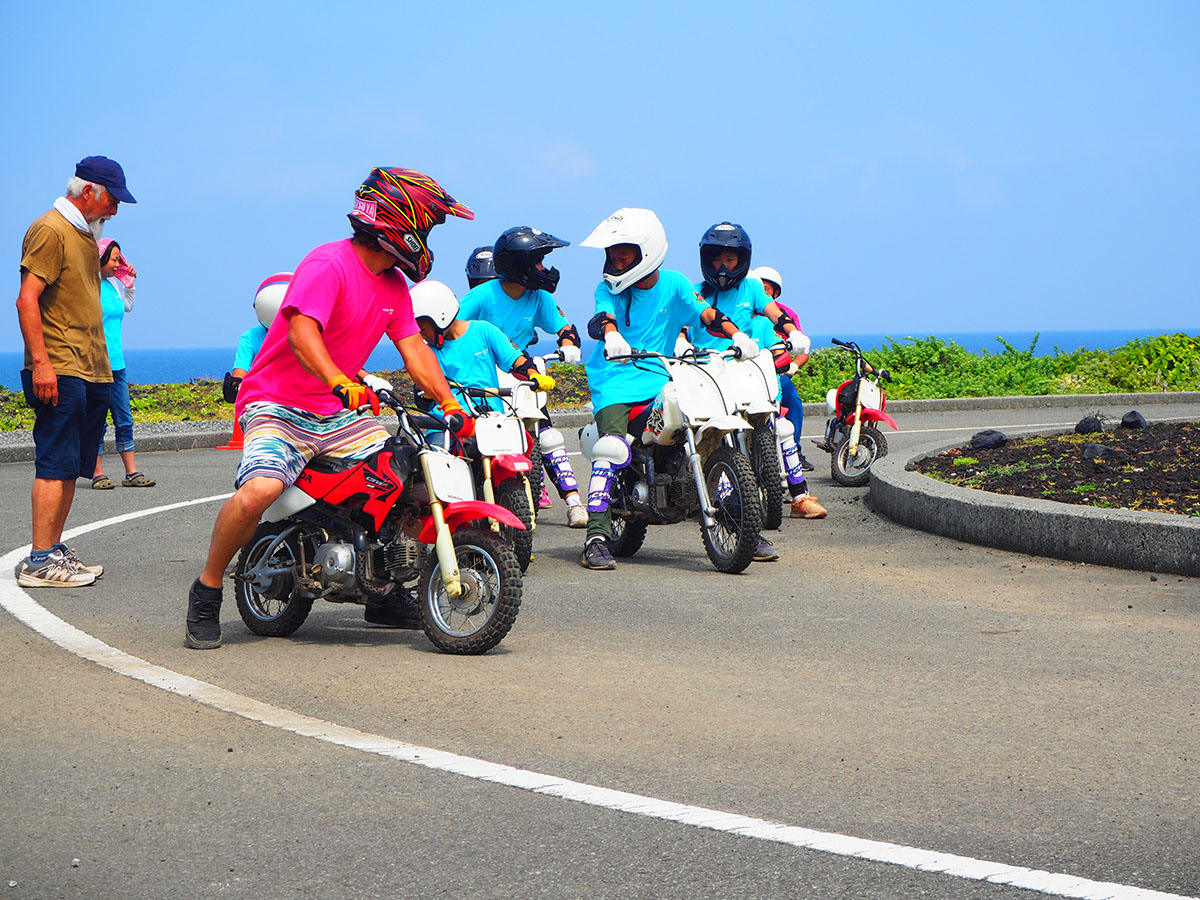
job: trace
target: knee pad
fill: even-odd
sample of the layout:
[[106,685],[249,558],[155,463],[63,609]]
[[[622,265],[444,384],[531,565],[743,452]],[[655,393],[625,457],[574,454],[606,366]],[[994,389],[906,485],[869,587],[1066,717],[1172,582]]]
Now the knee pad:
[[776,418],[775,424],[778,440],[781,445],[794,438],[795,428],[792,422],[784,416],[780,416]]
[[608,510],[611,500],[611,491],[619,470],[629,464],[631,456],[630,446],[627,441],[615,435],[605,435],[597,440],[592,448],[592,471],[589,483],[588,512],[604,512]]
[[553,427],[547,427],[538,432],[538,443],[544,457],[554,452],[565,448],[565,440],[561,432],[557,429]]

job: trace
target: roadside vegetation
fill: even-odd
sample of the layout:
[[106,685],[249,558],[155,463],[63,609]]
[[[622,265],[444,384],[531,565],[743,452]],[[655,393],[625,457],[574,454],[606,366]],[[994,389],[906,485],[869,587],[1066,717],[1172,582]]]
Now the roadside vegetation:
[[[1080,349],[1036,357],[1037,338],[1023,351],[997,337],[998,352],[971,353],[956,343],[934,337],[889,339],[887,346],[866,354],[873,367],[889,369],[894,381],[884,386],[889,399],[1190,391],[1200,390],[1200,337],[1180,333],[1132,341],[1112,351]],[[131,384],[131,401],[135,422],[228,420],[232,417],[232,407],[222,401],[220,382],[198,378],[187,383],[153,385]],[[822,401],[827,391],[852,375],[852,354],[837,347],[815,349],[808,364],[793,378],[804,401]],[[550,370],[559,383],[549,402],[552,408],[579,407],[590,400],[583,366],[554,365]],[[0,430],[30,429],[34,420],[21,392],[0,390]],[[411,383],[402,372],[381,372],[399,388],[411,392]]]

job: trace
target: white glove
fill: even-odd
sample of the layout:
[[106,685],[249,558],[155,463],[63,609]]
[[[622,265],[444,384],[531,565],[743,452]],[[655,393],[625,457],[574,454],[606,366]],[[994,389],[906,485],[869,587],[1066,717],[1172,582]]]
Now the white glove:
[[677,338],[674,348],[674,355],[677,357],[682,357],[689,351],[695,350],[693,344],[684,336],[681,333]]
[[811,340],[801,330],[797,329],[787,335],[787,343],[790,351],[795,355],[801,355],[809,352],[811,348]]
[[385,390],[390,392],[394,389],[390,382],[378,376],[368,373],[363,376],[362,381],[365,386],[377,393]]
[[615,356],[627,356],[632,352],[632,348],[624,338],[615,330],[607,333],[604,338],[605,350],[606,358],[610,359]]
[[731,338],[732,345],[735,350],[739,351],[741,358],[748,359],[757,356],[760,351],[758,344],[744,332],[738,330]]
[[581,360],[581,352],[580,348],[572,344],[563,344],[559,349],[562,357],[562,361],[567,364],[578,364]]

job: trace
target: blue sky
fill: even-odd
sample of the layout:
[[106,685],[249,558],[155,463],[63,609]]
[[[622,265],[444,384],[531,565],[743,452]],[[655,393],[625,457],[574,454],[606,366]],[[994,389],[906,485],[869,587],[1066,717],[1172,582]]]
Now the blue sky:
[[[23,230],[58,197],[81,156],[104,153],[122,162],[138,204],[124,207],[108,228],[140,271],[138,307],[125,321],[126,347],[232,346],[253,320],[251,296],[262,277],[293,267],[313,245],[345,236],[352,192],[373,165],[400,165],[427,171],[478,213],[475,222],[453,220],[433,232],[434,273],[462,294],[467,253],[516,223],[540,227],[574,243],[551,257],[563,273],[557,298],[581,328],[590,316],[602,255],[577,244],[602,219],[621,205],[653,207],[667,227],[669,266],[697,278],[698,238],[715,221],[741,222],[754,240],[754,263],[777,267],[807,331],[908,334],[1097,328],[1200,329],[1200,5],[1194,2],[788,3],[262,3],[208,4],[3,3],[3,166],[10,176],[0,217],[0,242],[13,264],[12,299]],[[21,348],[12,306],[0,351]]]

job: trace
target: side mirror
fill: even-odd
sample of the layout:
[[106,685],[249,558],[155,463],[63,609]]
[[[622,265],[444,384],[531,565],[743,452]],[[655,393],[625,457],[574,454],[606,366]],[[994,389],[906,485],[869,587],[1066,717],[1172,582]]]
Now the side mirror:
[[880,375],[881,380],[887,383],[892,383],[893,380],[888,370],[884,369],[885,370],[881,370]]

